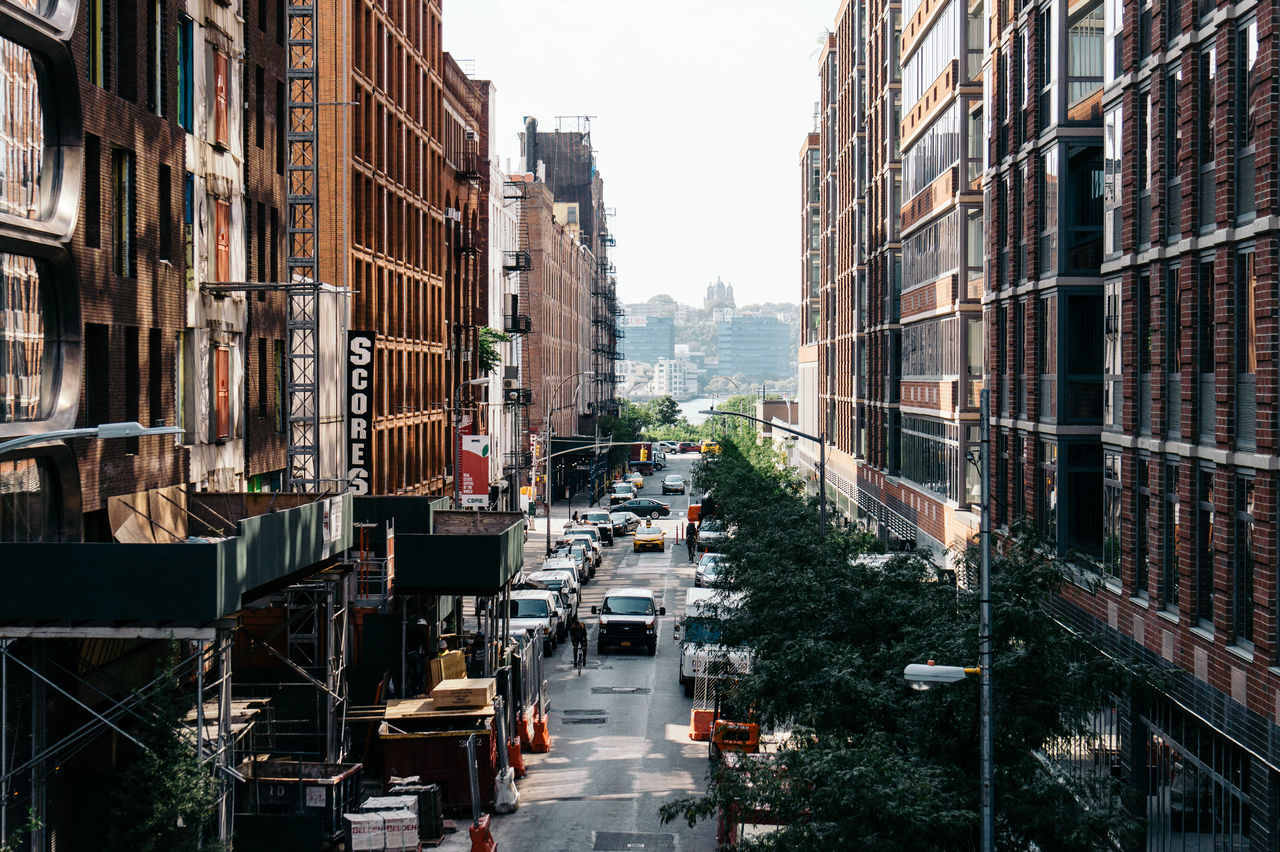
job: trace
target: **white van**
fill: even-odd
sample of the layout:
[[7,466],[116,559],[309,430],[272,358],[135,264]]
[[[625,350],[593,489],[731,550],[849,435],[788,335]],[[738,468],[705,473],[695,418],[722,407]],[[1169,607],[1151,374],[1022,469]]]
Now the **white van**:
[[686,696],[693,697],[696,678],[718,676],[740,676],[750,672],[750,653],[744,649],[732,649],[721,644],[721,622],[742,602],[742,593],[709,588],[691,588],[687,590],[684,615],[675,628],[676,638],[680,645],[679,682],[684,688]]
[[556,646],[560,629],[557,607],[557,593],[543,590],[519,590],[511,592],[510,607],[510,629],[514,632],[530,630],[542,638],[545,652],[550,655]]

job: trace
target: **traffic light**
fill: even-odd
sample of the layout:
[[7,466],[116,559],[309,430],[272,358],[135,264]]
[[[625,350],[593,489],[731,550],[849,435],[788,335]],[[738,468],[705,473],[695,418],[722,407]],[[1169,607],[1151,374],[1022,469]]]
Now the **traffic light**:
[[646,446],[642,446],[640,452],[640,461],[648,461],[649,448]]

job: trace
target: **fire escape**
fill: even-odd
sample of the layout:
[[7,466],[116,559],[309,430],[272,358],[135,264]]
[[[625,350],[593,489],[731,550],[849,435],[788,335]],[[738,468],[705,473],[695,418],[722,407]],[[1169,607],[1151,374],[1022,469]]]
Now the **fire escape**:
[[516,282],[515,293],[504,292],[504,332],[513,337],[516,365],[508,366],[503,381],[504,410],[511,414],[512,426],[512,442],[504,457],[504,474],[512,476],[517,488],[523,486],[523,470],[532,469],[533,461],[530,445],[528,411],[532,401],[532,390],[524,386],[522,378],[523,350],[522,338],[533,330],[531,317],[521,312],[521,294],[529,283],[532,267],[532,248],[529,217],[529,205],[533,202],[528,194],[529,184],[522,181],[507,181],[504,185],[504,204],[514,204],[517,208],[517,248],[513,251],[504,251],[503,269],[508,282],[514,276]]

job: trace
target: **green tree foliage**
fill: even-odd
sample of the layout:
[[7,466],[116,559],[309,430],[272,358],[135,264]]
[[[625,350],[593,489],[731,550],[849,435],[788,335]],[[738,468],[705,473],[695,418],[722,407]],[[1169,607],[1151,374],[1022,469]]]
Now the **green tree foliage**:
[[[753,670],[729,694],[730,704],[748,709],[764,727],[791,732],[779,754],[746,775],[728,762],[712,762],[706,795],[668,802],[661,811],[664,820],[713,818],[724,808],[739,806],[782,814],[787,822],[772,836],[739,842],[737,849],[969,850],[977,848],[979,829],[979,704],[976,678],[919,694],[902,678],[905,665],[930,659],[955,665],[976,663],[978,614],[977,594],[955,586],[923,555],[903,554],[886,561],[860,558],[878,549],[878,542],[859,532],[831,527],[824,540],[819,534],[816,499],[803,499],[799,480],[771,448],[757,444],[746,420],[723,437],[719,459],[699,469],[695,482],[716,494],[719,515],[737,530],[726,546],[725,578],[745,599],[725,625],[725,640],[745,643],[753,652]],[[1048,599],[1068,582],[1068,570],[1031,530],[1017,529],[993,557],[994,705],[997,845],[1001,850],[1106,850],[1136,837],[1140,824],[1125,811],[1121,783],[1104,775],[1081,781],[1051,771],[1040,755],[1087,732],[1086,720],[1098,709],[1110,710],[1113,695],[1135,688],[1149,673],[1101,655],[1082,637],[1065,632],[1047,611]],[[976,573],[976,552],[959,554],[961,570]]]
[[676,425],[680,417],[679,407],[675,399],[670,394],[651,399],[647,404],[651,422],[656,427]]
[[487,374],[492,372],[500,366],[502,362],[501,354],[498,349],[498,343],[511,342],[511,336],[489,327],[483,327],[479,329],[477,338],[479,351],[479,362],[481,374]]
[[147,748],[146,752],[129,744],[128,762],[116,779],[111,848],[133,852],[182,852],[217,849],[219,845],[202,835],[218,798],[218,784],[196,755],[194,741],[182,721],[191,706],[191,689],[176,675],[177,661],[176,643],[170,643],[166,655],[158,665],[157,674],[163,679],[148,703],[153,721],[132,732]]

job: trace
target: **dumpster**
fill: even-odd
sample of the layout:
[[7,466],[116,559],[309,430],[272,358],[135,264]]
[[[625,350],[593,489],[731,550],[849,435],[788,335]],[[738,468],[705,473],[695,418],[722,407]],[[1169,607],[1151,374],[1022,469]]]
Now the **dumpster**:
[[393,777],[418,776],[422,784],[438,785],[445,813],[471,814],[470,777],[464,745],[468,737],[475,733],[482,810],[489,810],[493,804],[497,769],[499,765],[493,728],[494,708],[436,709],[433,700],[417,698],[390,702],[377,732],[383,748],[384,783],[391,786]]
[[[256,758],[243,761],[237,769],[247,779],[238,785],[236,796],[236,849],[276,851],[280,848],[278,841],[280,831],[293,838],[292,848],[303,850],[332,848],[347,836],[349,830],[342,814],[357,811],[362,765]],[[319,837],[319,844],[309,839],[304,841],[303,837]]]

